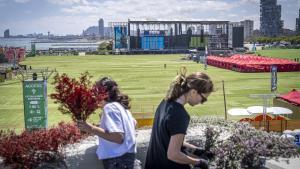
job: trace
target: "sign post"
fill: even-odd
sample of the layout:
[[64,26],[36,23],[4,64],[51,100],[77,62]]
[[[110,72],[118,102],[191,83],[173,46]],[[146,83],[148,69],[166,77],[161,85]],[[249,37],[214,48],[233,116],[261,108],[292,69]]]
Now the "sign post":
[[271,92],[276,92],[277,88],[277,66],[273,65],[271,67]]
[[223,79],[222,82],[223,90],[224,104],[225,116],[225,120],[227,120],[227,111],[226,102],[225,89],[225,84],[223,83],[225,83]]
[[256,46],[255,41],[254,43],[253,41],[252,52],[255,52],[256,50]]
[[47,128],[48,124],[48,116],[47,95],[47,81],[45,80],[27,80],[23,81],[23,94],[24,108],[24,112],[25,128],[30,130],[32,129]]
[[47,128],[48,126],[48,113],[47,90],[47,79],[57,70],[49,70],[48,68],[44,69],[31,69],[23,70],[21,67],[18,71],[17,77],[22,81],[23,89],[23,97],[24,113],[25,129],[28,130],[43,128]]
[[204,70],[207,70],[207,62],[208,50],[207,46],[205,46],[205,50],[204,59]]

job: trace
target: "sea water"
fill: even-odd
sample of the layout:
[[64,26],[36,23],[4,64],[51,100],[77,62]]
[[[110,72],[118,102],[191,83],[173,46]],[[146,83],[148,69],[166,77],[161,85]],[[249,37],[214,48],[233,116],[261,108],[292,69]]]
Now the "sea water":
[[99,44],[103,42],[104,41],[85,41],[79,40],[65,41],[59,42],[61,41],[51,42],[39,42],[38,43],[39,39],[31,38],[0,38],[0,46],[3,47],[19,47],[26,48],[26,51],[30,51],[31,49],[31,44],[32,42],[36,42],[35,44],[36,50],[46,50],[58,48],[69,49],[75,49],[82,48],[86,49],[95,50],[98,48]]

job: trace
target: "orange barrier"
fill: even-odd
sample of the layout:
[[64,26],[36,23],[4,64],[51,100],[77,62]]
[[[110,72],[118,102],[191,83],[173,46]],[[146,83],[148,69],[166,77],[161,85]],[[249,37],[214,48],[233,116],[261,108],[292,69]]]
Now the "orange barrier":
[[138,113],[136,112],[132,114],[134,118],[135,118],[137,122],[137,126],[136,126],[137,128],[146,127],[152,126],[154,117],[154,114],[152,113]]
[[266,131],[283,132],[285,130],[289,130],[300,129],[300,120],[271,120],[267,121],[250,121],[249,123],[254,127],[257,129],[261,129],[261,128],[265,130]]

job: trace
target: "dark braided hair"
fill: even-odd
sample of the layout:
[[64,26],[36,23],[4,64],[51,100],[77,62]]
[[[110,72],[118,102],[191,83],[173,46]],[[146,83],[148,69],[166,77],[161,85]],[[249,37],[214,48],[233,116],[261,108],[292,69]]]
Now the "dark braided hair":
[[130,99],[127,94],[126,95],[120,92],[119,87],[118,89],[118,84],[112,79],[108,77],[103,77],[98,81],[96,82],[97,86],[103,86],[105,88],[108,95],[108,96],[105,100],[105,101],[110,102],[118,102],[126,109],[130,109],[130,103],[129,105]]

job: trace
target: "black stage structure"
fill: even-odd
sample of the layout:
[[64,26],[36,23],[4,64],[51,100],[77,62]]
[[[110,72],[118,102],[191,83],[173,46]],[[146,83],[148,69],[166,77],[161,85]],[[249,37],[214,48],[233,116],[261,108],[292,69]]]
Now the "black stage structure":
[[194,49],[203,50],[207,46],[209,53],[222,53],[228,51],[228,41],[229,21],[136,21],[128,20],[128,22],[111,22],[110,25],[113,29],[114,35],[114,51],[117,52],[134,54],[147,53],[189,53],[189,49]]

